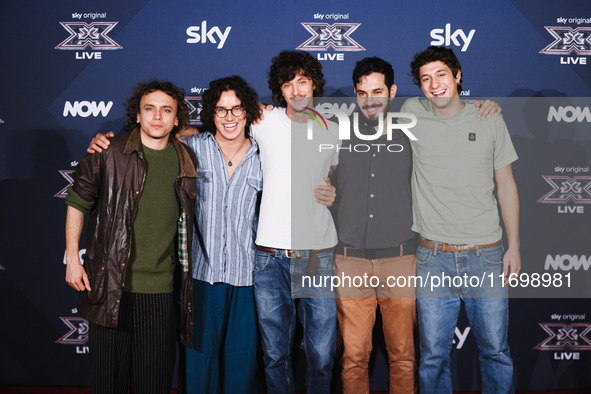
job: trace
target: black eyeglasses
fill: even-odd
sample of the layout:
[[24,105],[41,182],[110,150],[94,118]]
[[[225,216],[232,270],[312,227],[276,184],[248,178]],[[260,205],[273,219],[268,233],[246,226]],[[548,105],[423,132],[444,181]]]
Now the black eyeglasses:
[[238,117],[240,117],[244,112],[244,108],[240,105],[236,106],[232,107],[234,108],[229,109],[222,107],[217,107],[215,108],[215,112],[216,116],[220,118],[224,118],[227,116],[228,112],[231,112],[233,116]]

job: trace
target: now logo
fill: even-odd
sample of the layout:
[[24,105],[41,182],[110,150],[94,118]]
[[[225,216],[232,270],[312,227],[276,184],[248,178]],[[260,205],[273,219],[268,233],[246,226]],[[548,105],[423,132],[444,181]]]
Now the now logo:
[[579,256],[573,255],[547,255],[544,268],[546,270],[551,270],[549,269],[558,270],[569,271],[573,269],[577,271],[581,270],[588,271],[591,266],[591,256],[587,257],[583,255]]
[[86,117],[91,116],[96,117],[100,115],[106,118],[113,104],[112,100],[107,103],[103,101],[99,101],[98,105],[96,101],[88,102],[90,101],[75,101],[72,104],[70,101],[66,101],[63,112],[64,117],[70,116],[77,117],[75,116]]
[[563,121],[569,123],[575,122],[576,121],[580,123],[584,121],[591,122],[591,112],[589,107],[585,107],[581,108],[580,106],[575,107],[571,106],[560,106],[557,108],[552,105],[549,109],[547,119],[548,122],[555,121],[559,122]]

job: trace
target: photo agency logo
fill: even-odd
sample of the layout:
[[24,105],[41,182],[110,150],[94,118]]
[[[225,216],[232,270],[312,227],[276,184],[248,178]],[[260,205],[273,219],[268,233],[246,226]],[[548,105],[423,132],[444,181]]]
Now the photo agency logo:
[[[583,65],[587,65],[587,56],[591,55],[591,27],[578,27],[574,28],[567,26],[543,26],[546,30],[554,39],[551,43],[538,53],[548,55],[560,55],[560,64]],[[557,18],[557,23],[591,23],[591,18],[562,18]]]
[[[102,59],[102,51],[107,50],[117,50],[123,48],[108,35],[119,22],[114,22],[98,21],[90,23],[79,21],[73,22],[59,22],[61,25],[69,34],[67,38],[54,48],[54,49],[75,51],[75,60],[98,60]],[[106,17],[106,13],[72,13],[73,19],[89,18],[93,19]]]
[[[310,116],[317,123],[321,129],[322,130],[324,124],[324,130],[328,132],[328,125],[326,121],[322,115],[317,111],[313,109],[308,107],[304,107],[304,108],[313,113],[304,112],[305,114]],[[308,139],[310,140],[312,135],[312,128],[309,126],[307,126]],[[320,121],[321,119],[322,123]]]
[[307,132],[307,140],[314,140],[314,125],[317,124],[322,131],[322,126],[328,129],[326,118],[330,118],[335,117],[338,124],[338,137],[341,142],[352,140],[351,130],[353,130],[354,136],[361,141],[367,141],[368,143],[362,143],[352,144],[345,146],[326,143],[319,143],[319,152],[335,150],[338,152],[342,150],[346,150],[350,152],[367,152],[373,149],[382,150],[395,153],[403,151],[403,146],[399,144],[370,143],[371,141],[375,141],[385,134],[387,141],[392,141],[394,130],[399,130],[405,134],[410,140],[416,141],[417,139],[410,130],[417,124],[417,119],[414,114],[397,112],[378,113],[378,123],[373,134],[365,134],[359,131],[359,112],[346,113],[347,104],[335,102],[330,103],[325,101],[316,106],[317,110],[308,107],[304,107],[312,113],[305,113],[311,118],[307,120],[306,128]]

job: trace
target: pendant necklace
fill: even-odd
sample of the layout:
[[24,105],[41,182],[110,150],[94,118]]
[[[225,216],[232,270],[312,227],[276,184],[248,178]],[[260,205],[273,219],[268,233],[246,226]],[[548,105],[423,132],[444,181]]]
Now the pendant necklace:
[[222,154],[227,161],[227,165],[231,167],[233,165],[232,160],[242,149],[248,139],[245,138],[242,145],[240,147],[234,154],[231,158],[228,159],[228,158],[224,152],[223,151],[221,147],[220,148],[220,152],[221,150]]

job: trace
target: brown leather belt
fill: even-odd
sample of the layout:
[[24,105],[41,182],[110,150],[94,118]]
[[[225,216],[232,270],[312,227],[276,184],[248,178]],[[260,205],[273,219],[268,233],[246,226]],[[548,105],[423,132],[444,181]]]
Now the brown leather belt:
[[[278,250],[281,254],[281,256],[289,258],[298,257],[302,257],[302,250],[292,250],[278,249],[272,248],[256,245],[256,249],[260,251],[274,255],[277,255]],[[331,252],[335,249],[331,248],[324,248],[326,249],[308,250],[309,254],[310,261],[309,274],[313,277],[315,275],[318,265],[318,259],[317,254],[325,252]]]
[[[479,245],[465,244],[457,244],[437,243],[437,250],[444,252],[457,252],[474,251],[477,247],[480,249],[484,249],[492,247],[499,245],[502,241],[498,241],[490,244]],[[435,247],[436,243],[428,240],[420,239],[419,245],[426,248],[431,249]]]

